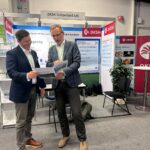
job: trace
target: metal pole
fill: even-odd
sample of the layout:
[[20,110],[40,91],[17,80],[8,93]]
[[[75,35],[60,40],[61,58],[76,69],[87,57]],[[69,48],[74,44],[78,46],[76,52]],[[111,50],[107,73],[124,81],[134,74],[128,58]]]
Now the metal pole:
[[147,96],[147,87],[148,81],[147,83],[148,79],[148,70],[145,70],[145,74],[144,85],[144,93],[143,102],[144,110],[146,108]]

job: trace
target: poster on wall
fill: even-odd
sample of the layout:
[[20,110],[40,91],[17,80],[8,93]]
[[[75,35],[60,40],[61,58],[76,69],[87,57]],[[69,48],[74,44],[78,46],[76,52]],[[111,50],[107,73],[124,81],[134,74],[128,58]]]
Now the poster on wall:
[[[100,41],[100,37],[94,38],[94,40],[90,40],[92,39],[91,35],[90,37],[82,37],[82,28],[76,27],[63,27],[63,28],[65,35],[64,35],[66,40],[72,41],[76,41],[79,47],[79,48],[81,55],[81,63],[80,70],[79,68],[80,73],[91,73],[98,72],[98,63],[100,59],[99,57]],[[32,42],[31,48],[36,51],[38,55],[39,61],[41,67],[45,67],[47,62],[48,56],[48,52],[50,47],[56,43],[54,41],[50,34],[50,27],[48,26],[44,26],[40,27],[36,26],[28,26],[14,25],[13,28],[14,28],[14,32],[19,29],[25,29],[29,31],[31,36]],[[92,61],[90,64],[88,59],[89,57]],[[85,69],[85,63],[87,67],[87,63],[88,64],[88,68]],[[86,50],[90,51],[90,53],[85,53]],[[82,43],[84,43],[86,44],[82,46]],[[84,47],[85,45],[85,49]]]
[[[49,47],[53,45],[54,44],[55,44],[51,36],[50,37],[49,27],[43,26],[45,27],[31,26],[25,26],[17,25],[13,25],[14,33],[18,30],[20,29],[24,29],[29,31],[31,38],[32,41],[31,48],[32,49],[36,51],[39,59],[39,63],[41,67],[45,67],[47,62],[48,56],[48,51]],[[14,42],[17,44],[17,41]]]
[[5,30],[6,40],[7,44],[9,44],[13,45],[14,41],[13,31],[12,26],[13,25],[11,21],[7,18],[4,19],[4,25],[5,23],[4,27],[5,25]]
[[115,53],[115,59],[116,63],[118,58],[119,59],[121,60],[123,64],[128,65],[133,65],[134,63],[135,46],[135,36],[116,36],[116,40]]
[[115,24],[113,21],[112,23],[105,25],[102,31],[102,37],[101,41],[102,39],[101,46],[101,82],[103,91],[112,91],[113,89],[112,82],[110,74],[110,72],[109,72],[112,67],[114,63],[114,58],[115,42]]
[[[150,67],[150,36],[138,36],[137,39],[137,46],[136,57],[136,61],[135,66],[146,66]],[[135,70],[135,74],[134,89],[136,93],[143,93],[144,91],[144,78],[145,72],[140,70]],[[150,93],[150,71],[148,71],[148,83],[147,92]]]
[[[6,37],[7,33],[11,34],[11,38],[12,37],[12,23],[9,27],[8,22],[10,23],[8,19],[6,17],[4,20],[4,26],[2,22],[0,24],[0,57],[6,57],[6,52],[12,48],[11,45],[10,43],[9,45],[9,40],[8,42]],[[10,28],[11,30],[9,30]],[[2,66],[1,67],[2,69]]]
[[76,39],[76,42],[80,51],[82,57],[81,62],[81,67],[79,69],[80,73],[98,73],[99,71],[99,65],[100,61],[99,57],[100,53],[100,39]]
[[5,29],[3,19],[4,18],[0,17],[0,43],[5,43],[6,42],[5,33]]

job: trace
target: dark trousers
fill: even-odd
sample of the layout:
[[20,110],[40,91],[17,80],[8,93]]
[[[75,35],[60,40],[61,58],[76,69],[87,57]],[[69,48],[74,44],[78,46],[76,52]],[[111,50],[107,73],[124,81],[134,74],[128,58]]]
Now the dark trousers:
[[81,107],[80,98],[79,89],[77,88],[72,88],[68,86],[66,82],[60,82],[55,90],[56,98],[56,102],[58,113],[58,115],[62,132],[63,136],[69,136],[70,133],[68,120],[67,118],[65,105],[67,104],[65,103],[70,103],[70,105],[72,113],[75,126],[78,139],[81,141],[85,141],[86,139],[86,133],[85,128],[84,121],[81,114]]

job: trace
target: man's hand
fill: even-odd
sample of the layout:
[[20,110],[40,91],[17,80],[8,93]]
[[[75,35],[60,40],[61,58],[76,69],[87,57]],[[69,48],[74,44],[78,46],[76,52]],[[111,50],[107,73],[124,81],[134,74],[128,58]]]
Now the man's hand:
[[38,75],[39,74],[35,71],[31,71],[27,73],[28,78],[31,79],[36,78]]
[[54,63],[55,65],[63,63],[63,61],[61,60],[58,60],[54,61]]
[[40,96],[43,97],[45,96],[45,90],[46,89],[42,88],[40,90]]
[[56,75],[55,78],[56,80],[60,80],[63,79],[64,75],[65,75],[63,71],[59,71]]

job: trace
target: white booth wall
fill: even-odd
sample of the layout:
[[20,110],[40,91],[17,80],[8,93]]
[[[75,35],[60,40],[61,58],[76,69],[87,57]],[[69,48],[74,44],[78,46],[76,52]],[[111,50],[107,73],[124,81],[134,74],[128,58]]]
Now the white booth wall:
[[75,0],[77,1],[71,0],[63,0],[59,1],[51,0],[52,1],[46,0],[37,0],[31,0],[29,6],[30,13],[40,13],[41,10],[63,11],[85,12],[86,16],[105,17],[112,17],[116,18],[118,16],[124,16],[125,21],[123,22],[125,23],[116,22],[116,34],[119,35],[133,35],[133,31],[134,15],[134,0],[90,0]]
[[[43,10],[60,11],[85,12],[86,17],[87,16],[96,17],[110,17],[117,18],[117,16],[124,16],[124,23],[116,22],[116,34],[119,35],[133,35],[134,14],[134,0],[75,0],[77,1],[71,0],[62,0],[58,1],[52,0],[30,0],[29,3],[29,13],[34,14],[40,13],[42,9]],[[0,0],[0,10],[5,10],[8,12],[12,12],[12,1],[15,1],[13,0]],[[70,21],[71,23],[72,24],[77,21]],[[66,21],[63,21],[62,24],[66,24]],[[17,6],[17,2],[16,0],[16,4]],[[57,20],[56,19],[57,22],[56,23],[59,21]]]
[[11,0],[0,0],[0,11],[7,12],[11,12],[12,8],[11,7]]

